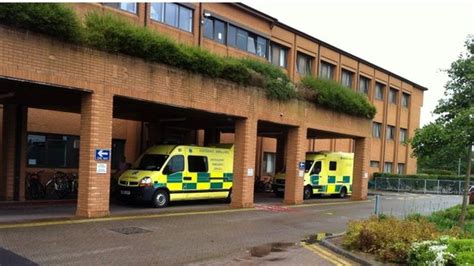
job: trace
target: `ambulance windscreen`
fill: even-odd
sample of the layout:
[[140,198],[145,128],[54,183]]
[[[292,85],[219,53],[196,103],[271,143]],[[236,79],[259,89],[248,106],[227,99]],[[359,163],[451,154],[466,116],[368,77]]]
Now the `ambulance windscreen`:
[[144,170],[159,171],[168,157],[168,155],[156,154],[145,154],[141,159],[138,165],[133,169],[136,170]]

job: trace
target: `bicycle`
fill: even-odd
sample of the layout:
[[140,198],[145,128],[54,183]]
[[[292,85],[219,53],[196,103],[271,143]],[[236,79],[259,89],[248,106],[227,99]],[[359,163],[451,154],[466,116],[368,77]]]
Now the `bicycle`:
[[261,178],[259,177],[256,178],[254,188],[256,193],[257,192],[272,192],[272,188],[273,178],[269,176],[265,176]]
[[45,196],[45,189],[41,182],[41,180],[40,175],[45,171],[38,171],[34,172],[27,172],[27,188],[29,199],[35,199],[33,200],[39,199],[43,199]]
[[45,189],[46,195],[52,196],[56,195],[59,199],[62,199],[66,197],[70,192],[71,191],[70,182],[67,174],[61,171],[56,171],[51,179],[46,183],[46,187]]

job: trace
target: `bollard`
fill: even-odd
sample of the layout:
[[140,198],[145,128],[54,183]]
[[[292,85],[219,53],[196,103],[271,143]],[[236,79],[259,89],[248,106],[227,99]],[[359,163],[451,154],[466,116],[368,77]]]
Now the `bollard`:
[[376,195],[375,198],[374,214],[377,216],[379,216],[380,212],[380,195]]

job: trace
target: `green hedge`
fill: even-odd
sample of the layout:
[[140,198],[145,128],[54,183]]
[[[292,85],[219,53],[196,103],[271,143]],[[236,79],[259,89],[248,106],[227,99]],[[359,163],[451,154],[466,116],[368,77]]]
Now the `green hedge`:
[[337,110],[344,113],[370,119],[373,119],[376,113],[376,108],[371,104],[366,96],[347,88],[332,80],[310,77],[312,76],[307,76],[302,79],[301,84],[315,92],[315,97],[314,102],[325,107],[333,110]]
[[25,29],[44,34],[49,35],[62,40],[72,42],[79,42],[82,38],[82,27],[77,16],[74,11],[62,4],[46,3],[29,3],[25,4],[15,3],[2,3],[0,6],[0,23],[17,28]]
[[403,175],[387,173],[380,173],[376,172],[373,177],[397,178],[402,178],[419,179],[440,180],[456,180],[463,181],[465,177],[464,176],[450,175],[435,175],[421,174]]

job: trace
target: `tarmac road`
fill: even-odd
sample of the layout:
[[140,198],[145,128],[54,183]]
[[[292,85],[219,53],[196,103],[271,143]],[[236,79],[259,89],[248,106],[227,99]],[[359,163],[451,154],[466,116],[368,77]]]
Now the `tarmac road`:
[[[372,197],[370,201],[359,202],[333,199],[312,200],[310,204],[288,207],[272,203],[256,203],[256,208],[244,210],[238,209],[200,210],[186,213],[184,209],[180,212],[143,214],[124,217],[114,217],[107,219],[82,221],[78,220],[49,223],[39,222],[27,224],[0,224],[0,265],[25,264],[29,262],[48,265],[62,264],[81,265],[111,264],[118,265],[143,264],[176,265],[188,264],[199,265],[220,265],[224,264],[241,265],[271,264],[276,265],[334,265],[323,256],[302,248],[299,244],[304,237],[320,232],[338,233],[344,231],[348,220],[369,217],[374,211],[374,202]],[[458,196],[423,195],[407,194],[387,194],[382,197],[382,209],[385,213],[402,216],[415,212],[427,213],[459,204],[462,199]],[[270,243],[279,247],[272,252],[267,253]],[[263,251],[258,254],[258,248],[263,246]]]

